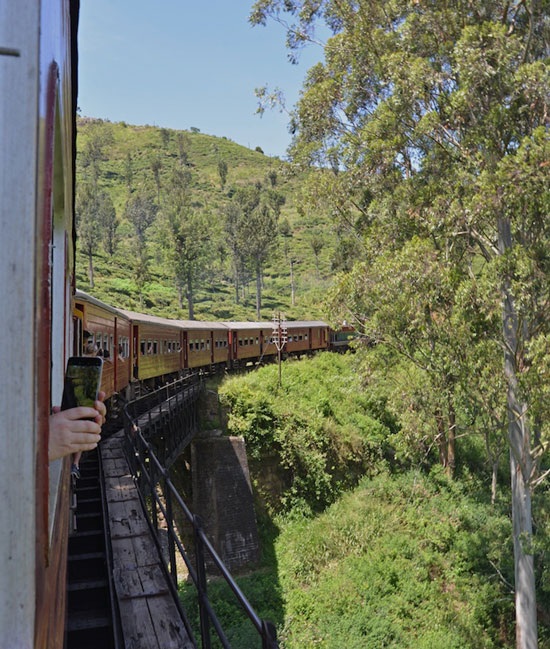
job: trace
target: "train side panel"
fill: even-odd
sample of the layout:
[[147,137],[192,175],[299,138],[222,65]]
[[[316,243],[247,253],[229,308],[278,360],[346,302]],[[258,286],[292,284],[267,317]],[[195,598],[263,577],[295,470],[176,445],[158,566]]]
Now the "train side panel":
[[181,367],[181,354],[180,329],[175,327],[169,327],[152,323],[144,323],[139,323],[138,378],[144,380],[174,373],[179,371]]

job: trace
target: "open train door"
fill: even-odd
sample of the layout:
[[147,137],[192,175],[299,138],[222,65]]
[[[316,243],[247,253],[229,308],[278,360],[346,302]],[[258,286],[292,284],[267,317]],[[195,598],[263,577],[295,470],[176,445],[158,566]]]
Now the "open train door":
[[309,350],[311,350],[313,341],[312,340],[312,330],[311,326],[308,330],[308,336]]

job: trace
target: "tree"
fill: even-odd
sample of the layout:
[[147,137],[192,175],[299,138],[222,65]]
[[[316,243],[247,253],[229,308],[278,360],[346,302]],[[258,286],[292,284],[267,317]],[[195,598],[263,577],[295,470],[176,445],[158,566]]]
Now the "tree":
[[113,137],[110,125],[97,121],[89,126],[86,131],[87,137],[80,156],[80,163],[86,175],[88,169],[91,169],[91,181],[96,188],[101,171],[101,163],[104,157],[104,149],[113,142]]
[[127,186],[129,191],[133,190],[132,189],[133,179],[134,174],[133,171],[133,162],[132,157],[130,152],[128,152],[125,163],[124,174]]
[[76,200],[75,208],[75,212],[78,236],[84,251],[88,257],[88,264],[89,282],[90,288],[94,288],[93,254],[97,249],[101,236],[100,226],[97,218],[98,204],[95,188],[91,182],[84,182],[79,184]]
[[169,270],[174,275],[178,294],[179,306],[183,309],[183,292],[187,300],[189,320],[194,320],[194,303],[197,284],[204,275],[204,269],[208,266],[207,261],[210,255],[210,246],[212,238],[212,229],[210,225],[210,219],[204,214],[191,208],[188,191],[188,177],[181,169],[175,168],[172,175],[170,190],[161,217],[159,232],[160,241],[165,253],[165,257]]
[[261,280],[263,267],[269,255],[277,240],[277,225],[278,217],[269,205],[268,201],[262,195],[262,184],[257,184],[238,189],[233,198],[240,208],[240,218],[238,222],[237,229],[242,246],[241,248],[243,256],[251,265],[256,279],[256,316],[259,321],[261,317]]
[[176,140],[178,149],[178,153],[180,168],[188,164],[188,157],[190,146],[190,138],[188,134],[180,131],[176,132]]
[[542,478],[537,470],[547,429],[532,431],[542,425],[540,372],[546,367],[540,341],[548,334],[549,269],[545,250],[550,237],[547,224],[550,147],[547,133],[548,123],[549,47],[548,0],[509,2],[451,0],[445,3],[332,0],[308,1],[261,0],[254,5],[251,22],[264,23],[269,16],[278,19],[286,9],[298,21],[288,31],[288,42],[295,51],[311,38],[316,20],[324,19],[333,35],[326,44],[325,59],[309,71],[302,96],[292,116],[294,160],[334,170],[320,175],[315,198],[329,201],[342,224],[363,221],[363,229],[383,248],[399,247],[416,234],[431,238],[439,249],[453,257],[458,246],[462,255],[455,258],[476,278],[477,268],[486,265],[493,277],[493,294],[500,296],[502,328],[492,331],[494,342],[503,348],[512,489],[516,608],[516,641],[518,649],[537,648],[535,581],[532,544],[531,491]]
[[316,267],[317,278],[319,279],[320,275],[319,266],[319,255],[325,244],[325,241],[319,233],[313,233],[309,239],[309,243],[312,250],[314,254],[315,259]]
[[272,169],[268,172],[267,176],[272,188],[276,187],[277,181],[277,171],[273,169]]
[[237,200],[233,200],[225,206],[223,215],[224,223],[224,229],[227,236],[227,242],[231,253],[235,291],[235,300],[238,305],[240,298],[239,290],[240,284],[240,278],[244,262],[246,242],[242,225],[242,210]]
[[157,188],[157,196],[158,204],[160,207],[160,193],[161,185],[160,172],[162,168],[162,162],[159,155],[153,155],[150,160],[150,165]]
[[134,265],[133,270],[140,298],[140,306],[143,302],[143,291],[145,283],[148,279],[149,275],[149,259],[147,251],[147,245],[146,234],[148,229],[154,221],[157,213],[158,207],[153,200],[144,190],[141,190],[130,197],[125,208],[125,216],[133,226],[135,235],[134,244]]
[[220,179],[220,184],[222,191],[224,187],[227,179],[228,166],[227,163],[224,159],[220,157],[217,164],[218,172]]
[[160,134],[162,144],[165,149],[168,148],[169,142],[170,142],[171,134],[170,130],[169,130],[165,128],[161,128],[159,132]]
[[119,224],[116,214],[115,208],[109,193],[105,191],[101,191],[98,196],[97,218],[99,225],[105,251],[111,256],[114,254],[118,243],[118,236],[117,231]]

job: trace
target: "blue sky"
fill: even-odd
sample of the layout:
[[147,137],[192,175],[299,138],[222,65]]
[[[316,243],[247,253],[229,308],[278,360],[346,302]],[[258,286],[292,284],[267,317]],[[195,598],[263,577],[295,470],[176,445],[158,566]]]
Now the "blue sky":
[[272,88],[278,87],[284,92],[289,108],[296,102],[307,70],[322,57],[321,47],[312,45],[302,51],[299,65],[292,65],[287,58],[284,27],[274,22],[252,28],[247,20],[253,0],[81,0],[79,35],[79,106],[83,115],[137,124],[147,124],[179,129],[199,128],[201,132],[228,138],[250,148],[261,147],[267,155],[283,156],[290,141],[287,116],[276,111],[267,111],[262,118],[254,114],[257,106],[254,88],[267,84]]

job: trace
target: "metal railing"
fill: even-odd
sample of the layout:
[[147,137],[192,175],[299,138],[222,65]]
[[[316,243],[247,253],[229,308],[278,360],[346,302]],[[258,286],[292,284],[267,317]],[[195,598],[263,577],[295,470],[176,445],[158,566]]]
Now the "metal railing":
[[197,403],[203,388],[202,376],[195,374],[177,380],[139,398],[127,404],[123,409],[125,414],[142,429],[147,440],[153,444],[155,453],[164,467],[168,467],[175,461],[182,451],[190,442],[198,430],[197,409]]
[[[159,549],[160,547],[157,506],[164,518],[167,526],[169,567],[161,551],[159,553],[166,575],[170,575],[168,582],[179,608],[184,623],[192,641],[197,647],[193,632],[179,601],[177,587],[176,547],[184,561],[191,579],[197,591],[202,649],[211,649],[211,627],[213,626],[224,649],[232,649],[208,598],[207,591],[206,559],[207,555],[219,571],[234,594],[237,601],[260,636],[263,649],[278,649],[275,626],[270,622],[259,617],[229,572],[203,530],[200,517],[190,511],[170,479],[169,470],[162,465],[156,455],[152,444],[142,432],[137,419],[132,418],[126,406],[124,409],[126,452],[131,471],[138,489],[140,499]],[[178,506],[193,529],[194,547],[196,566],[194,567],[181,542],[173,522],[173,504]],[[156,488],[161,479],[163,483],[164,504]],[[148,499],[151,504],[150,508],[146,507]]]

